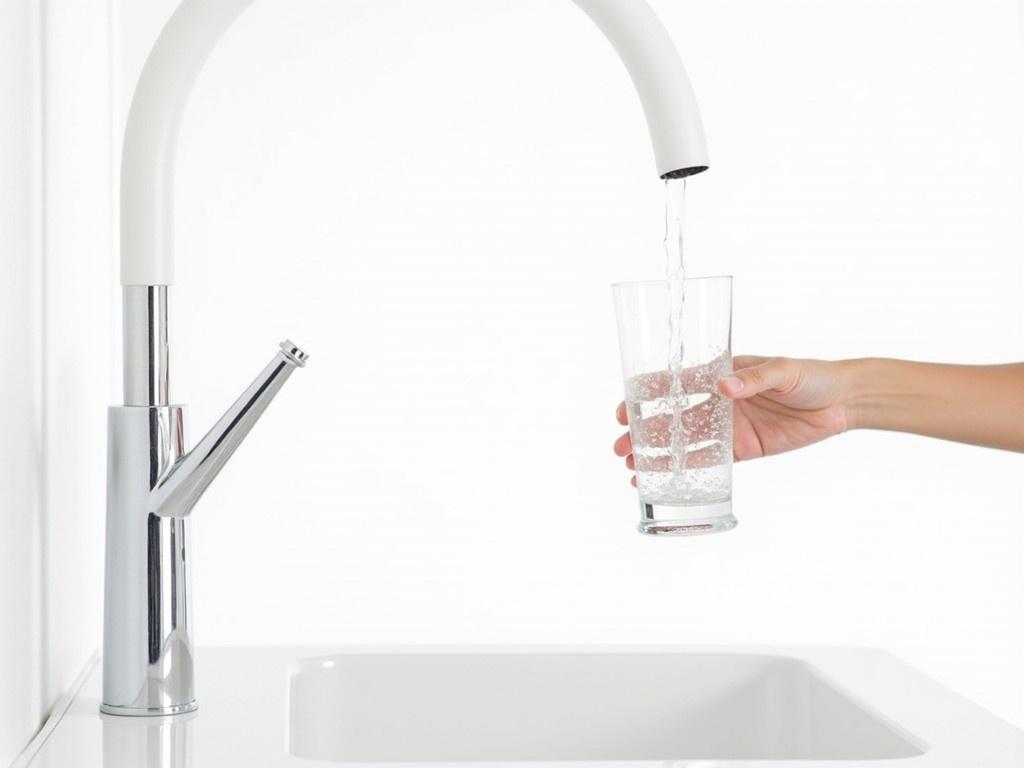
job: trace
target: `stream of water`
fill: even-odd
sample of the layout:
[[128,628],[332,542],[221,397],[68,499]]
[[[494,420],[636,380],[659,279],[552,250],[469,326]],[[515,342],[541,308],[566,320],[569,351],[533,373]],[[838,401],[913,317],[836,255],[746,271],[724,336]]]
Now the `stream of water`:
[[684,178],[666,180],[666,195],[664,248],[666,260],[666,276],[670,298],[668,323],[669,337],[667,354],[669,378],[668,398],[671,411],[670,438],[670,450],[672,458],[672,473],[681,482],[686,465],[689,437],[683,415],[687,395],[684,377],[684,332],[683,325],[685,309],[685,264],[683,242],[686,182]]

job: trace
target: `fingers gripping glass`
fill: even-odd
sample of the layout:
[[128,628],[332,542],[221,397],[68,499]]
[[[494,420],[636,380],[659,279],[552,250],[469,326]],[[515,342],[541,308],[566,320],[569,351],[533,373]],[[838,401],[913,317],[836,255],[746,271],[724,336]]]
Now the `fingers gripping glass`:
[[683,353],[681,369],[669,372],[670,295],[667,281],[616,284],[612,286],[618,323],[626,403],[641,511],[640,531],[646,534],[691,535],[729,530],[737,524],[731,508],[732,436],[732,402],[718,391],[718,378],[731,374],[731,276],[686,279],[682,331]]

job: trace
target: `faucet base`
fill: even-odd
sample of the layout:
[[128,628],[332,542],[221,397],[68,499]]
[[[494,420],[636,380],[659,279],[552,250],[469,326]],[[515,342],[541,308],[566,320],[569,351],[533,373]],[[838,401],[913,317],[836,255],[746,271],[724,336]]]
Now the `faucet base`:
[[124,707],[105,704],[101,704],[99,708],[101,713],[117,716],[146,717],[155,717],[181,715],[196,711],[198,707],[198,702],[194,700],[188,703],[165,707],[142,708]]
[[174,714],[194,707],[189,546],[190,519],[161,517],[151,512],[151,488],[185,452],[184,411],[182,405],[149,407],[115,406],[108,410],[108,460],[106,558],[104,616],[104,667],[103,708],[108,714],[143,715]]

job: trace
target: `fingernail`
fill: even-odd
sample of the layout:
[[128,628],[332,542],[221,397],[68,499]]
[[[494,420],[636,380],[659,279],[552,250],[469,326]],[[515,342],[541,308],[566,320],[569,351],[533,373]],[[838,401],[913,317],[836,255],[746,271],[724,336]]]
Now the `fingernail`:
[[733,376],[726,377],[721,380],[725,386],[726,389],[733,393],[737,393],[743,390],[744,384],[740,378]]

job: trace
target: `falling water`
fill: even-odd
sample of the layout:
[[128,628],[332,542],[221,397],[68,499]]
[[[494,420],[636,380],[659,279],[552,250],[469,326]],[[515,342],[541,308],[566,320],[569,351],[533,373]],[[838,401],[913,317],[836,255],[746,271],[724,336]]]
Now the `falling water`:
[[683,414],[687,396],[684,379],[684,342],[683,321],[685,309],[685,271],[683,247],[683,224],[686,183],[684,179],[666,180],[665,237],[666,273],[669,295],[669,316],[668,321],[669,341],[668,356],[669,378],[669,401],[671,409],[670,441],[672,461],[673,485],[683,487],[687,452],[688,436]]

